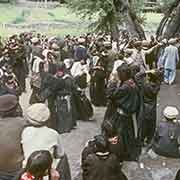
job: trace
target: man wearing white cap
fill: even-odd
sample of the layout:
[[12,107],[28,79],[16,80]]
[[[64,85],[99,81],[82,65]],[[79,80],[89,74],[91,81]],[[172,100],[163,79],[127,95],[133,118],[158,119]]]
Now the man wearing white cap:
[[[23,166],[25,166],[29,157],[34,151],[43,150],[48,150],[52,155],[53,159],[53,163],[52,168],[57,169],[56,168],[60,167],[64,168],[64,172],[60,172],[60,177],[61,176],[66,174],[67,179],[66,178],[63,180],[71,180],[68,162],[67,163],[67,158],[62,147],[61,143],[60,136],[57,131],[47,127],[47,123],[50,116],[50,112],[48,108],[45,104],[39,103],[32,105],[26,110],[25,117],[29,125],[24,129],[22,133],[21,140],[22,145],[25,159],[23,163]],[[63,161],[64,165],[61,165]],[[60,171],[62,170],[56,169]]]
[[153,151],[162,156],[174,158],[179,158],[180,156],[180,125],[178,121],[177,122],[177,117],[179,114],[179,112],[177,108],[173,106],[168,106],[164,109],[163,114],[165,118],[165,121],[161,122],[158,128],[157,129],[152,146]]
[[165,48],[163,59],[164,71],[165,69],[164,76],[164,82],[170,85],[174,82],[176,75],[176,67],[179,61],[179,57],[178,48],[174,45],[177,43],[176,39],[171,39],[168,41],[169,45],[169,46]]

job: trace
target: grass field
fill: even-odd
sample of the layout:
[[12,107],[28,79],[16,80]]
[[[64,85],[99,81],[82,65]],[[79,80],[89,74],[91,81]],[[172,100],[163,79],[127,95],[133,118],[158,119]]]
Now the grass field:
[[0,4],[0,13],[1,11],[0,19],[0,23],[11,22],[12,22],[17,18],[21,16],[24,16],[26,22],[45,21],[55,21],[57,20],[62,21],[60,20],[69,21],[77,22],[82,21],[82,20],[65,7],[60,7],[52,9],[34,8],[14,7],[16,6],[4,4]]
[[[4,4],[0,4],[0,13],[1,11],[0,20],[0,24],[7,23],[14,24],[18,25],[26,23],[27,24],[31,24],[40,22],[53,23],[60,23],[62,24],[61,28],[56,28],[45,30],[43,30],[43,33],[53,35],[59,35],[63,36],[66,34],[78,35],[84,32],[88,32],[88,25],[91,23],[87,20],[82,19],[75,14],[66,7],[58,7],[53,9],[31,8],[17,7],[12,5]],[[148,13],[146,14],[145,15],[146,21],[144,25],[146,30],[151,31],[155,31],[163,15],[159,14]],[[0,30],[0,34],[4,36],[14,33],[15,33],[28,30],[29,29],[21,29],[11,28],[5,29],[1,27]]]

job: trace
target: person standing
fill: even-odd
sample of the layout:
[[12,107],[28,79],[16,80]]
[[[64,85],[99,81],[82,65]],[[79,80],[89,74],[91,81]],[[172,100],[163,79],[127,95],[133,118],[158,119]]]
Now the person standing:
[[[112,105],[108,106],[104,122],[105,124],[105,121],[111,121],[114,129],[117,133],[119,137],[122,137],[122,140],[124,144],[126,153],[126,159],[129,160],[137,160],[140,152],[139,145],[137,140],[138,135],[137,120],[136,118],[138,113],[140,98],[139,100],[138,88],[136,84],[132,78],[131,77],[130,69],[127,64],[123,63],[117,70],[118,74],[118,76],[120,83],[112,83],[108,88],[107,92],[108,98],[110,101]],[[112,114],[108,109],[112,107],[113,107],[113,112]],[[109,115],[107,112],[109,111]]]
[[175,40],[177,39],[171,39],[168,41],[169,45],[169,46],[165,48],[165,50],[163,58],[164,64],[163,62],[164,68],[164,81],[165,83],[170,85],[174,82],[176,75],[176,67],[179,61],[179,56],[178,49],[175,45],[177,41]]

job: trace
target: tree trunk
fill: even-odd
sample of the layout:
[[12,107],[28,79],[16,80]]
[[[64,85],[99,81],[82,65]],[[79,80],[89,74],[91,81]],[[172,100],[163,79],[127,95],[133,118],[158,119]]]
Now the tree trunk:
[[125,20],[127,29],[130,33],[131,36],[136,37],[141,40],[142,40],[146,39],[144,30],[143,29],[140,23],[139,22],[137,17],[135,13],[130,9],[129,9],[127,13],[127,17],[126,15]]
[[144,31],[139,21],[137,16],[133,10],[132,8],[131,10],[131,0],[114,0],[114,3],[117,11],[118,11],[122,14],[123,14],[125,24],[127,29],[131,36],[139,38],[141,40],[142,40],[146,39]]
[[180,20],[179,22],[180,16],[180,4],[179,0],[176,0],[168,9],[165,13],[164,17],[161,21],[156,33],[157,37],[169,38],[179,36],[180,34]]

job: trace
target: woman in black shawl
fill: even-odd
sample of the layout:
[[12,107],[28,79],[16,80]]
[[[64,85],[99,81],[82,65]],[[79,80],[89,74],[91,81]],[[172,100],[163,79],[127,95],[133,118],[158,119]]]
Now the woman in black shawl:
[[48,106],[50,110],[52,115],[51,118],[51,127],[57,130],[60,134],[68,132],[76,126],[76,118],[74,115],[75,109],[74,111],[75,106],[74,101],[74,94],[76,90],[76,86],[74,84],[72,77],[68,74],[66,74],[66,70],[65,65],[64,63],[61,63],[57,65],[57,70],[55,75],[54,76],[45,74],[44,76],[45,76],[42,82],[41,92],[43,99],[48,99]]
[[[113,109],[113,113],[109,112],[110,113],[106,113],[106,117],[104,122],[105,124],[105,121],[111,121],[113,127],[117,132],[119,137],[121,137],[124,145],[125,147],[126,156],[123,157],[127,160],[137,160],[138,156],[140,152],[139,144],[137,139],[138,133],[136,117],[138,112],[139,106],[139,101],[138,88],[136,84],[132,78],[131,80],[131,73],[129,68],[127,64],[122,64],[117,70],[120,82],[119,84],[115,83],[110,85],[107,90],[108,98],[109,99],[111,103],[110,103],[109,107]],[[109,111],[107,108],[107,112]]]

